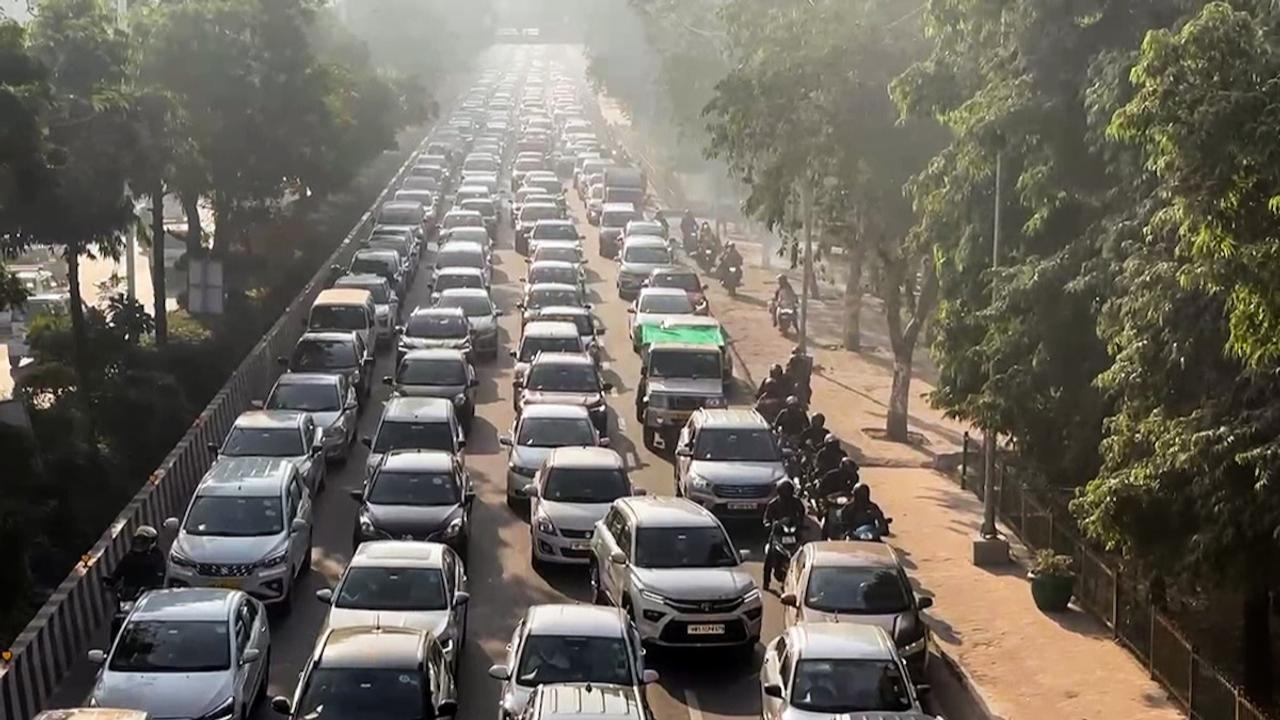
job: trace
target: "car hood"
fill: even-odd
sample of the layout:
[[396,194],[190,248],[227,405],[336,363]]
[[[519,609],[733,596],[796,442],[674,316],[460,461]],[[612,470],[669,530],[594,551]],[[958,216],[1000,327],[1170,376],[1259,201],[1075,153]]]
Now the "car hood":
[[510,455],[510,462],[518,467],[535,469],[541,467],[543,463],[555,448],[549,447],[536,447],[516,445],[512,449]]
[[225,564],[241,564],[257,562],[279,553],[287,548],[287,535],[283,534],[264,536],[242,537],[220,536],[199,536],[181,532],[174,542],[173,549],[186,558],[198,563]]
[[429,397],[451,399],[465,392],[466,385],[413,385],[397,384],[394,389],[397,395],[409,397]]
[[689,472],[711,482],[717,482],[754,485],[769,484],[775,482],[785,475],[785,469],[780,461],[771,462],[717,461],[694,460],[690,465]]
[[577,405],[592,408],[602,403],[604,398],[598,393],[578,393],[535,391],[530,390],[523,393],[522,400],[523,404],[550,404]]
[[393,611],[356,609],[331,607],[326,626],[331,629],[368,626],[383,627],[402,627],[426,631],[438,637],[446,630],[449,620],[449,610],[427,611]]
[[594,529],[595,523],[603,518],[611,507],[611,503],[571,503],[554,501],[538,500],[537,505],[540,511],[550,519],[556,527],[577,531],[590,531]]
[[327,428],[331,426],[342,416],[342,412],[337,410],[331,411],[319,411],[310,413],[316,425],[322,428]]
[[91,694],[92,702],[100,707],[129,708],[147,711],[152,718],[199,718],[214,710],[233,695],[230,669],[212,672],[192,673],[131,673],[106,671],[99,677]]
[[633,571],[636,579],[643,587],[662,595],[681,600],[717,600],[737,598],[742,596],[755,586],[753,579],[743,567],[738,566],[718,568],[647,568],[635,567]]
[[376,527],[394,538],[406,535],[421,536],[443,530],[454,518],[462,516],[462,505],[422,506],[410,506],[366,504],[363,510]]
[[669,394],[707,396],[723,396],[723,381],[719,379],[654,378],[649,378],[648,387],[650,391]]

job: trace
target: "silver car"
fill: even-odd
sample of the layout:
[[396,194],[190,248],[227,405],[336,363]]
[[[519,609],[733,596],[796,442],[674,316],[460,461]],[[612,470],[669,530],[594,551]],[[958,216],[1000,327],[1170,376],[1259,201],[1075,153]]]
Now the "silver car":
[[91,706],[142,710],[154,718],[198,718],[212,720],[243,720],[250,717],[267,690],[271,643],[266,611],[259,602],[240,591],[211,589],[154,590],[140,597],[109,650],[89,650],[89,659],[101,667],[88,701]]
[[578,405],[537,404],[526,407],[515,420],[511,433],[500,437],[499,443],[509,448],[507,478],[507,502],[514,506],[519,500],[526,499],[534,477],[554,448],[578,446],[608,446],[608,440],[599,434],[586,408]]
[[511,354],[515,362],[512,378],[513,386],[517,392],[532,361],[542,352],[557,352],[580,353],[588,349],[574,323],[536,320],[524,325],[519,345]]
[[619,295],[622,299],[630,300],[634,298],[653,270],[669,267],[674,264],[669,245],[665,239],[651,236],[639,236],[626,239],[618,256],[620,261],[617,283]]
[[355,389],[348,384],[345,375],[317,373],[284,373],[278,380],[265,401],[260,403],[263,408],[269,410],[289,410],[309,413],[321,435],[326,459],[347,459],[356,436],[359,404]]
[[673,288],[653,288],[645,287],[640,289],[634,301],[627,309],[629,316],[629,335],[632,340],[633,350],[640,352],[642,344],[642,328],[649,326],[660,327],[668,320],[695,314],[694,305],[684,290]]
[[327,468],[322,456],[324,449],[322,431],[313,417],[307,412],[295,410],[249,410],[237,417],[222,444],[210,443],[209,450],[216,453],[218,458],[286,458],[295,465],[311,493],[317,495],[322,491],[327,477]]
[[675,470],[677,495],[686,497],[718,515],[742,515],[761,516],[768,501],[772,498],[777,481],[786,476],[783,455],[767,422],[754,410],[733,408],[725,409],[704,409],[695,411],[677,440]]
[[498,318],[503,314],[492,302],[487,290],[472,288],[458,288],[442,291],[436,301],[436,307],[456,307],[462,309],[471,326],[472,344],[477,354],[492,360],[497,358],[499,341]]
[[528,490],[530,497],[531,562],[536,566],[544,562],[586,564],[590,556],[590,543],[595,524],[604,517],[614,500],[634,494],[645,494],[643,490],[634,489],[622,459],[617,452],[603,447],[565,447],[552,450],[535,476]]
[[644,668],[642,647],[634,627],[623,610],[578,604],[549,604],[531,606],[517,625],[507,646],[505,662],[491,667],[488,674],[503,683],[499,705],[498,720],[513,720],[525,711],[535,687],[556,683],[575,682],[636,687],[658,681],[658,672]]
[[363,437],[360,441],[370,449],[366,464],[366,478],[371,477],[386,453],[401,449],[437,450],[453,454],[462,460],[466,443],[465,433],[453,403],[442,398],[422,397],[393,397],[386,402],[374,435]]

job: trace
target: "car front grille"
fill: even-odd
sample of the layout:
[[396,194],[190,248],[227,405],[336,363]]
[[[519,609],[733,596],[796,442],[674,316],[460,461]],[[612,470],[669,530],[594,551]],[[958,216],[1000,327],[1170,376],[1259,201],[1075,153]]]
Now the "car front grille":
[[716,496],[727,498],[750,498],[754,499],[767,497],[771,494],[773,486],[769,484],[752,485],[734,484],[715,484],[712,489]]
[[590,539],[593,534],[592,530],[581,531],[577,530],[571,530],[560,528],[560,534],[567,539]]
[[560,551],[563,557],[573,559],[587,559],[590,555],[590,551],[568,548],[561,548]]
[[705,398],[696,397],[670,396],[667,401],[669,409],[692,411],[700,409],[705,401]]
[[196,570],[199,575],[209,577],[242,577],[250,575],[255,569],[255,564],[223,564],[201,563],[196,565]]
[[716,614],[732,612],[742,605],[742,598],[735,598],[720,600],[683,600],[667,598],[665,603],[678,612],[693,614]]

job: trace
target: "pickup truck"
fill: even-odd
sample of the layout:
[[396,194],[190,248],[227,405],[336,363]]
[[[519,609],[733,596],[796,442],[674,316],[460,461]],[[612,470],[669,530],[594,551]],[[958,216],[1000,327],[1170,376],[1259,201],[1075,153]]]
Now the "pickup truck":
[[654,449],[656,437],[661,436],[665,449],[673,450],[679,433],[694,411],[701,408],[724,408],[728,402],[725,391],[723,355],[719,347],[710,344],[670,342],[654,342],[643,349],[641,375],[636,394],[636,418],[643,428],[643,439],[646,447]]

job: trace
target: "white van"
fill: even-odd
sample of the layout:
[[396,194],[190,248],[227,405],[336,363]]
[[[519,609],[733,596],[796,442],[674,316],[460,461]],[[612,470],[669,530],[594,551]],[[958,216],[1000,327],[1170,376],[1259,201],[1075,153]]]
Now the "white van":
[[308,316],[306,326],[309,331],[321,332],[326,331],[355,332],[367,347],[375,347],[378,337],[376,305],[370,290],[353,288],[331,288],[322,291],[313,303]]

